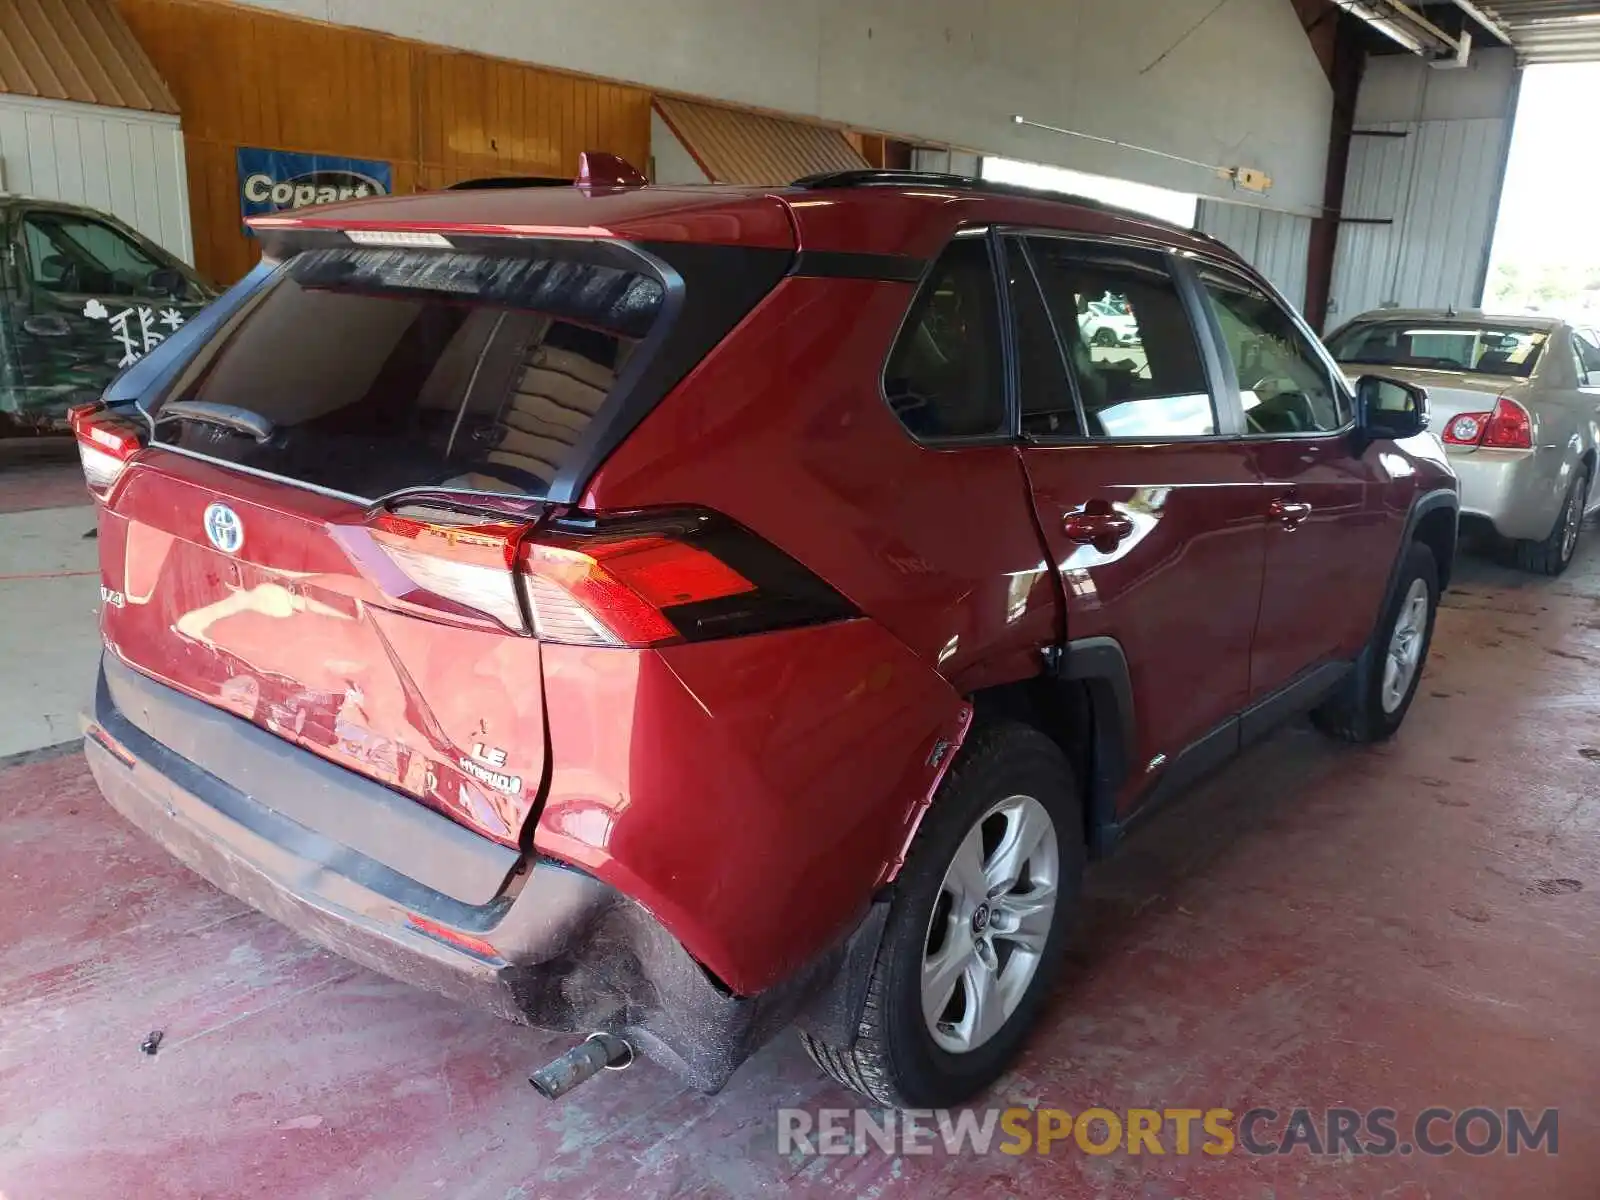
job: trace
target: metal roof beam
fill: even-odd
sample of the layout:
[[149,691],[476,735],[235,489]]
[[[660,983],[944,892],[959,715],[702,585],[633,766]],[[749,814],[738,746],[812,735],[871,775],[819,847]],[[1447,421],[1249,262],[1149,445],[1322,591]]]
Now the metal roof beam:
[[1454,38],[1418,12],[1399,0],[1333,0],[1337,5],[1364,21],[1383,34],[1412,53],[1432,60],[1453,59],[1464,62],[1470,49],[1470,37]]
[[1454,0],[1455,5],[1472,20],[1505,45],[1509,46],[1513,45],[1512,36],[1499,21],[1485,12],[1472,0]]

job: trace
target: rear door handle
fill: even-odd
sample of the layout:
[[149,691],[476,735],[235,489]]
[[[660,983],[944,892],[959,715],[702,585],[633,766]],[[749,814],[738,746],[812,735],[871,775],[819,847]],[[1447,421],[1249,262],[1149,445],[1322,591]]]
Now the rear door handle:
[[1269,504],[1269,513],[1287,529],[1292,531],[1309,518],[1313,510],[1310,504],[1298,501],[1278,499]]
[[1098,548],[1113,547],[1131,535],[1135,528],[1131,519],[1116,512],[1103,502],[1092,502],[1081,511],[1067,514],[1064,520],[1065,536],[1072,542],[1094,546]]

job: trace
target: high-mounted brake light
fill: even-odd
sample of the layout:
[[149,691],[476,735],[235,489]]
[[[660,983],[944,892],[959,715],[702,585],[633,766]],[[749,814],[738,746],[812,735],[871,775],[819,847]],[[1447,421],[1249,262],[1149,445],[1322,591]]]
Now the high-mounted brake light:
[[1441,439],[1449,445],[1505,449],[1531,449],[1533,445],[1531,416],[1526,408],[1508,397],[1498,397],[1493,411],[1458,414],[1447,423]]
[[799,564],[730,520],[702,511],[680,511],[542,528],[521,548],[520,569],[537,637],[544,641],[589,646],[642,647],[767,631],[853,616],[853,606]]
[[434,232],[393,230],[368,230],[354,229],[345,231],[345,236],[353,243],[365,246],[415,248],[452,248],[452,244],[446,236]]
[[68,413],[69,423],[76,440],[88,490],[97,499],[104,499],[128,462],[144,446],[144,431],[136,421],[120,416],[100,402],[73,407]]

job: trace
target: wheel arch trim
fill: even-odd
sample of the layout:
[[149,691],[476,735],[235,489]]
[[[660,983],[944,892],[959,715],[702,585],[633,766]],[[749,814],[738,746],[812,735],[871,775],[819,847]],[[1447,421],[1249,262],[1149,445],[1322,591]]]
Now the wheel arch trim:
[[1134,761],[1138,746],[1136,702],[1126,652],[1114,637],[1098,636],[1068,641],[1059,657],[1056,674],[1061,681],[1081,683],[1087,687],[1094,724],[1092,743],[1092,772],[1087,784],[1087,816],[1090,853],[1100,853],[1103,832],[1115,828],[1117,821],[1117,797],[1137,767]]
[[[1417,533],[1423,519],[1431,513],[1447,508],[1454,510],[1457,520],[1456,536],[1452,541],[1452,559],[1459,541],[1460,502],[1458,492],[1446,487],[1421,494],[1415,499],[1407,516],[1403,534],[1397,546],[1384,593],[1383,604],[1378,613],[1380,621],[1393,599],[1408,548],[1417,538]],[[1453,562],[1437,563],[1441,592],[1452,574]]]

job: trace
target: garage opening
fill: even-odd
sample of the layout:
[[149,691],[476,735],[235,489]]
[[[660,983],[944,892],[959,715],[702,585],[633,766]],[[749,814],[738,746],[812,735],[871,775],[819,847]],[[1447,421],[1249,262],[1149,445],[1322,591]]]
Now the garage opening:
[[1594,198],[1600,190],[1600,159],[1582,149],[1585,139],[1574,135],[1600,98],[1600,63],[1537,65],[1525,70],[1483,306],[1499,311],[1545,313],[1593,323],[1600,318],[1600,239],[1595,235]]

